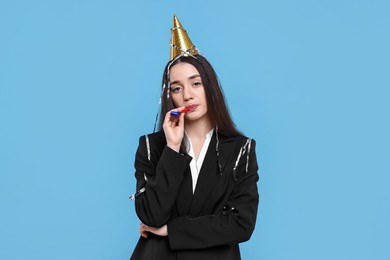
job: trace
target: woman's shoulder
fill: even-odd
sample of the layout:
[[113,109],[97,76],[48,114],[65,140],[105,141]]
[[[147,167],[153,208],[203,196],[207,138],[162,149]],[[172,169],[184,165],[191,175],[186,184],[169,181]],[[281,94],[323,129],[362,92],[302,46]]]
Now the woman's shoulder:
[[143,137],[147,137],[155,139],[156,138],[165,138],[165,136],[164,131],[159,131],[155,132],[149,133],[142,135],[141,134],[141,138]]
[[242,145],[248,142],[255,142],[254,139],[249,137],[242,134],[238,135],[230,136],[221,136],[222,142],[234,142],[238,145]]
[[154,144],[156,146],[165,146],[166,142],[166,139],[163,131],[159,131],[157,132],[151,133],[140,136],[139,139],[140,144],[143,144],[150,145],[150,143]]

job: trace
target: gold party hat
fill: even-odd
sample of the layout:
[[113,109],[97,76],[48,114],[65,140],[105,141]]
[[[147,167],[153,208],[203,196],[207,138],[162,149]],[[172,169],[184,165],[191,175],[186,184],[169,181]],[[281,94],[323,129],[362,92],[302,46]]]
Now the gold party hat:
[[191,41],[186,31],[182,26],[176,15],[174,15],[173,20],[173,26],[171,30],[172,35],[171,40],[170,61],[174,59],[179,55],[184,54],[184,56],[188,56],[189,54],[194,56],[199,54],[198,51]]

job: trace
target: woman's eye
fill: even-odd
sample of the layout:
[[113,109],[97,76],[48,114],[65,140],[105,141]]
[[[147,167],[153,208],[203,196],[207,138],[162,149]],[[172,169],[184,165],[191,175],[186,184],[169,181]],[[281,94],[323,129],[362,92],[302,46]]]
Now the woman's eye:
[[172,87],[171,90],[172,92],[177,93],[181,91],[181,88],[179,87]]
[[201,86],[203,84],[200,82],[196,82],[192,85],[197,86]]

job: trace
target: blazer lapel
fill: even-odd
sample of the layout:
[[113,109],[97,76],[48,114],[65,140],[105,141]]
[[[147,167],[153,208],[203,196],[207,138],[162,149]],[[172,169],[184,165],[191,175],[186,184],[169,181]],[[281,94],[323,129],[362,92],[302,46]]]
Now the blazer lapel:
[[[221,176],[219,172],[218,165],[216,150],[216,134],[215,131],[211,140],[203,163],[200,171],[191,206],[189,214],[192,216],[198,216],[201,211],[204,207],[207,202],[210,198],[210,195],[215,188],[218,183],[221,182],[221,179],[225,179],[228,176]],[[234,143],[231,138],[220,138],[219,148],[220,154],[219,159],[222,167],[222,171],[223,175],[228,174],[226,167],[230,164],[229,160],[232,155],[234,147]]]
[[197,216],[202,209],[204,204],[209,196],[210,192],[212,191],[218,180],[219,175],[218,172],[218,166],[216,153],[215,148],[216,142],[215,133],[211,140],[208,148],[200,171],[195,190],[189,214],[192,216]]
[[234,141],[234,137],[220,137],[220,145],[219,149],[220,153],[220,161],[222,168],[222,173],[225,174],[229,174],[230,172],[231,171],[228,171],[233,169],[233,165],[235,161],[234,155],[238,154],[237,147],[236,143]]

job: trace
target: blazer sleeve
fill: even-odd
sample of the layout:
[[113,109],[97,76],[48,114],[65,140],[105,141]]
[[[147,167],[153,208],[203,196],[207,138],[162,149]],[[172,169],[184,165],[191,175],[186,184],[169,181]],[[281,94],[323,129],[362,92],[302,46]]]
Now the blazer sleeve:
[[180,154],[169,148],[165,144],[160,158],[155,158],[156,150],[153,143],[150,144],[150,151],[147,149],[145,136],[141,136],[139,141],[139,145],[135,157],[135,172],[137,191],[139,191],[135,201],[136,212],[140,220],[147,225],[154,227],[160,227],[166,224],[171,216],[171,211],[176,199],[177,194],[185,172],[192,158],[189,156]]
[[168,237],[171,250],[183,250],[207,248],[222,245],[239,243],[249,240],[254,230],[257,214],[259,199],[257,184],[258,178],[258,168],[255,151],[256,145],[253,139],[249,157],[248,172],[246,172],[246,160],[242,159],[238,169],[238,176],[235,188],[233,190],[228,202],[218,214],[195,217],[184,216],[171,219],[168,223]]

